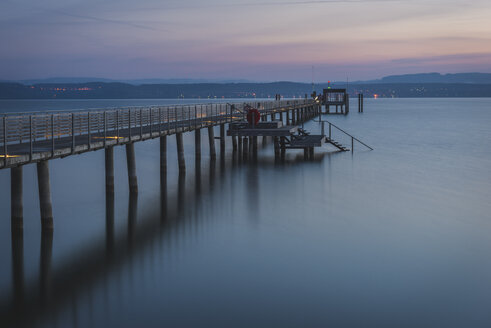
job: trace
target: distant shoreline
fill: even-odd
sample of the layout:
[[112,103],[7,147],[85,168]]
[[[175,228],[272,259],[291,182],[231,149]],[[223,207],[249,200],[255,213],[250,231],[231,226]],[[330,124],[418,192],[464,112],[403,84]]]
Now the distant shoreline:
[[[185,84],[154,84],[134,85],[123,83],[92,82],[88,83],[60,83],[25,85],[24,84],[4,82],[0,84],[0,99],[10,100],[23,99],[150,99],[185,99],[199,100],[257,98],[274,98],[277,93],[286,98],[302,98],[312,93],[312,84],[289,82],[259,83],[207,83]],[[447,83],[372,83],[354,84],[331,83],[330,86],[336,88],[348,88],[348,93],[353,96],[361,92],[368,97],[389,98],[466,98],[473,97],[484,98],[491,97],[491,84]],[[321,93],[323,89],[328,87],[328,84],[318,84],[314,86],[317,93]]]

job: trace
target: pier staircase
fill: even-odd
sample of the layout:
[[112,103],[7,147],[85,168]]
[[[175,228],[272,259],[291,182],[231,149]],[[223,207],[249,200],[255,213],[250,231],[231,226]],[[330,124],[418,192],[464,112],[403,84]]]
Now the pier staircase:
[[[368,149],[373,150],[373,148],[369,146],[365,143],[355,137],[339,127],[332,123],[326,120],[322,120],[319,116],[319,121],[315,121],[322,124],[321,130],[321,134],[325,137],[325,142],[329,143],[341,151],[349,151],[350,149],[340,143],[336,141],[332,138],[333,132],[335,130],[351,138],[351,151],[354,152],[354,147],[355,141],[359,143]],[[329,124],[328,125],[328,135],[325,134],[325,123]]]
[[328,143],[332,145],[341,151],[349,151],[350,149],[346,147],[332,139],[326,137],[325,140]]

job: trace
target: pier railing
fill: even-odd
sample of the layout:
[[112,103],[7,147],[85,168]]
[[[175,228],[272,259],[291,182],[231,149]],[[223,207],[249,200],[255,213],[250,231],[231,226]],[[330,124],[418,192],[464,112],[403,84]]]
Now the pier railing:
[[[322,135],[325,135],[328,139],[328,141],[331,141],[332,139],[333,130],[337,130],[350,138],[351,138],[351,151],[355,150],[354,149],[354,143],[355,141],[359,143],[367,148],[371,150],[375,150],[373,148],[368,145],[352,135],[336,125],[329,121],[325,120],[319,120],[319,121],[322,125]],[[328,123],[328,130],[327,135],[326,135],[325,128],[325,123]]]
[[[261,101],[237,103],[221,103],[136,107],[104,109],[99,110],[55,111],[23,113],[6,113],[0,115],[0,168],[8,167],[9,158],[12,162],[20,162],[13,158],[29,155],[28,161],[22,159],[22,163],[32,161],[36,152],[51,152],[51,157],[55,157],[56,150],[62,148],[71,148],[71,153],[76,152],[76,148],[80,146],[90,149],[92,143],[99,141],[104,148],[108,144],[123,143],[202,128],[243,119],[245,114],[243,110],[244,106],[249,105],[258,109],[262,115],[278,111],[288,110],[293,107],[310,104],[313,100],[299,99],[297,100],[267,101]],[[60,154],[60,156],[67,156],[66,152]]]

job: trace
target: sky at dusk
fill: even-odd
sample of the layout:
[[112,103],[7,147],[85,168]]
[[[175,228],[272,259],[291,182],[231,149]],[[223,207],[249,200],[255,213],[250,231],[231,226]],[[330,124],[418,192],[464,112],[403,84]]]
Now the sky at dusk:
[[313,65],[315,81],[340,80],[366,80],[393,74],[432,72],[452,73],[463,72],[491,72],[491,0],[357,0],[349,1],[215,0],[211,1],[185,0],[100,0],[0,0],[0,80],[57,77],[94,77],[118,79],[155,78],[237,79],[260,81],[311,81]]

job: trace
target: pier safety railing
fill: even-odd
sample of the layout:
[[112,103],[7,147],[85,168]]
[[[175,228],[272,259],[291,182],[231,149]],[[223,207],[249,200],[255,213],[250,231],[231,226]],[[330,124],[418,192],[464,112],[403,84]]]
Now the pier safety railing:
[[260,101],[236,103],[217,103],[116,108],[87,110],[32,112],[28,113],[10,113],[0,114],[0,169],[39,160],[65,156],[107,146],[162,136],[230,122],[244,119],[244,106],[249,105],[258,109],[262,115],[291,109],[297,106],[314,105],[314,101],[309,99],[299,99],[297,100],[267,101]]

